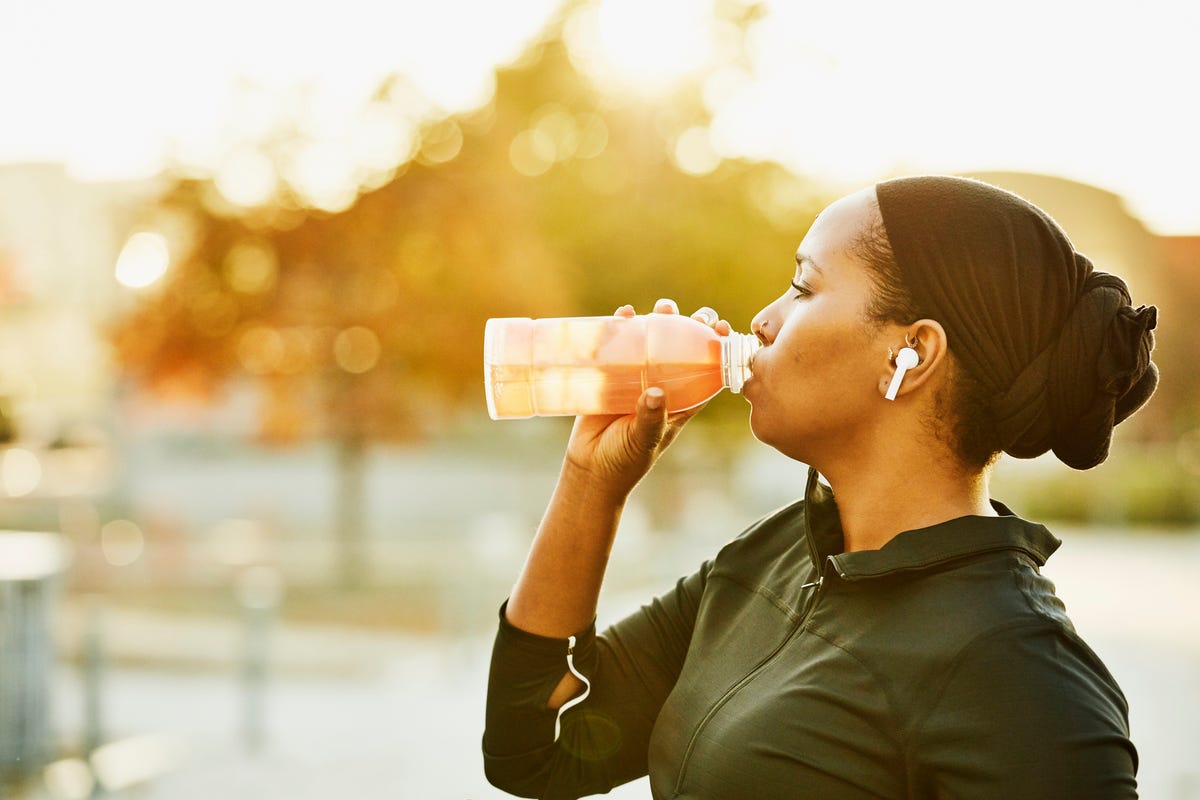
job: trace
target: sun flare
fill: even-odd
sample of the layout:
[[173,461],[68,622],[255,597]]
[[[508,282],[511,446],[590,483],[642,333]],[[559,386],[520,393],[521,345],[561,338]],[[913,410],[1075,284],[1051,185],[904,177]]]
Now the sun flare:
[[713,57],[716,44],[717,30],[713,22],[712,3],[683,0],[658,0],[649,4],[638,0],[599,0],[577,12],[568,22],[565,33],[572,55],[581,68],[607,89],[653,95],[668,91],[709,63]]

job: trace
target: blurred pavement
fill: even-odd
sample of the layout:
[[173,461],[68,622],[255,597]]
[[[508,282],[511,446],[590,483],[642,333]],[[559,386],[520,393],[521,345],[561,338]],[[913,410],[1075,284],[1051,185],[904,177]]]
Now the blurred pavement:
[[[181,763],[128,795],[150,800],[239,800],[327,798],[449,800],[503,798],[484,781],[479,751],[490,634],[416,636],[290,625],[273,630],[270,685],[265,699],[265,745],[257,756],[248,752],[242,737],[244,691],[239,664],[244,632],[237,620],[113,609],[105,614],[113,665],[106,676],[103,716],[108,739],[157,734],[180,746]],[[1194,758],[1200,743],[1200,626],[1194,611],[1200,607],[1200,536],[1146,534],[1135,537],[1057,529],[1065,543],[1044,571],[1055,581],[1080,632],[1108,664],[1130,700],[1133,737],[1141,756],[1141,796],[1177,800],[1200,797],[1200,770]],[[80,676],[75,668],[62,668],[57,677],[57,728],[71,739],[81,730],[83,701]],[[626,613],[654,591],[625,589],[602,598],[602,623]],[[615,798],[648,798],[644,779],[610,793]],[[502,596],[476,607],[480,627],[490,625]],[[694,566],[686,559],[674,566],[680,574]]]

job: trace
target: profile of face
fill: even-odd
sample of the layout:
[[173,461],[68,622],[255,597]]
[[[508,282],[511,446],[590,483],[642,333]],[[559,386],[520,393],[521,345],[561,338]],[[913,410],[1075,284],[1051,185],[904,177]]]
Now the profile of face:
[[834,202],[819,215],[798,248],[792,282],[780,296],[756,315],[751,326],[765,345],[754,358],[753,377],[747,382],[743,393],[752,406],[751,427],[755,437],[795,459],[814,464],[828,448],[851,448],[859,444],[866,446],[887,416],[881,390],[892,373],[888,350],[904,345],[904,326],[877,323],[867,315],[873,287],[871,274],[854,249],[861,236],[879,215],[872,186]]

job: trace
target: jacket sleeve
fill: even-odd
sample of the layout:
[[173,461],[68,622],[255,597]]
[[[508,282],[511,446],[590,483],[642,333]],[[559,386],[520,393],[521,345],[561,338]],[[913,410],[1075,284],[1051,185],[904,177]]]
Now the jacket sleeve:
[[542,637],[516,628],[507,621],[501,606],[500,623],[493,650],[488,685],[483,752],[486,777],[493,785],[514,795],[558,800],[604,792],[647,773],[647,751],[652,727],[683,666],[709,568],[707,562],[699,571],[677,582],[675,588],[596,636],[593,626],[575,635],[574,665],[592,684],[587,699],[562,714],[560,738],[553,740],[558,711],[547,708],[549,696],[567,672],[568,640]]
[[910,743],[910,776],[915,782],[911,796],[943,798],[1022,798],[1026,800],[1085,797],[1100,800],[1136,798],[1137,753],[1129,739],[1127,703],[1117,684],[1095,654],[1072,633],[1047,623],[1014,625],[979,638],[959,655],[929,714]]

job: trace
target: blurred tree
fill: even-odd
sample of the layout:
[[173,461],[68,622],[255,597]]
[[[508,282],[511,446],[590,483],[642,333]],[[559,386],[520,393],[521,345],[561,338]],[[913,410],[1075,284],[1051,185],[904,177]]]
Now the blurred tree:
[[119,360],[130,375],[154,392],[214,396],[229,379],[252,379],[262,391],[261,438],[266,443],[284,444],[312,437],[330,437],[337,445],[341,479],[336,521],[340,539],[340,583],[358,584],[363,570],[362,522],[364,449],[369,441],[410,439],[435,432],[451,407],[471,389],[478,395],[481,372],[479,349],[485,316],[529,314],[542,305],[567,305],[559,263],[528,230],[521,200],[480,170],[468,169],[465,158],[456,169],[413,168],[405,177],[363,197],[344,214],[302,211],[284,227],[254,225],[251,219],[214,213],[205,199],[212,186],[193,179],[176,180],[158,208],[190,219],[192,246],[176,261],[162,289],[145,297],[112,334]]
[[[185,232],[163,286],[143,296],[112,332],[118,360],[132,379],[153,392],[214,397],[231,380],[254,381],[262,396],[261,437],[272,444],[326,436],[337,443],[341,476],[338,502],[339,582],[346,587],[361,583],[365,564],[362,531],[364,451],[370,441],[410,439],[437,433],[465,401],[479,409],[482,329],[488,316],[603,314],[628,301],[645,310],[660,296],[674,296],[685,310],[711,304],[743,330],[757,307],[786,287],[795,245],[822,203],[801,181],[770,165],[723,162],[704,149],[706,113],[695,85],[664,102],[616,102],[598,92],[575,69],[554,25],[512,68],[500,71],[493,103],[476,113],[425,122],[414,161],[401,163],[386,181],[337,213],[315,210],[288,180],[287,160],[295,150],[297,133],[285,132],[259,146],[282,179],[272,202],[240,208],[222,196],[218,181],[177,175],[147,217]],[[408,91],[399,79],[381,88],[375,103],[395,102]]]

